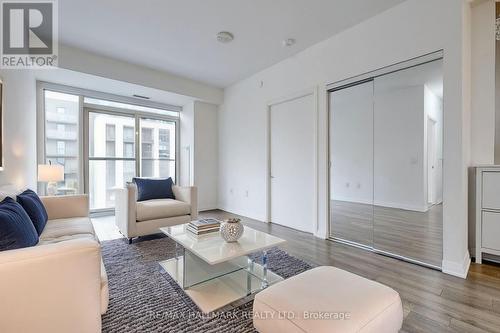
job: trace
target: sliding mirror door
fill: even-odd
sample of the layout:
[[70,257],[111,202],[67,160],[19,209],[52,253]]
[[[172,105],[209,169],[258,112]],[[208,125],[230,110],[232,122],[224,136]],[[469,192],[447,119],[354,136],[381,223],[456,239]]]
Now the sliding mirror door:
[[441,267],[442,256],[443,166],[443,82],[442,59],[375,78],[374,125],[374,246],[377,250],[394,254],[433,266]]
[[443,167],[443,60],[439,59],[416,65],[415,63],[382,73],[374,73],[373,77],[361,82],[335,88],[330,91],[330,131],[330,238],[364,246],[373,250],[437,268],[442,267]]
[[373,247],[373,93],[374,89],[373,81],[363,83],[331,92],[330,97],[330,228],[331,236],[337,239],[350,242],[369,247]]

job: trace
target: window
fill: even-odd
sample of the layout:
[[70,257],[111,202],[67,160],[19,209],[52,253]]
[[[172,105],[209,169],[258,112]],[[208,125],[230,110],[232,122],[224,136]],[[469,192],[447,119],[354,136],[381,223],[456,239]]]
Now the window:
[[64,141],[57,141],[57,155],[65,155],[66,150],[65,148],[66,146]]
[[124,126],[123,129],[123,156],[126,157],[131,158],[135,157],[135,147],[134,149],[135,141],[135,131],[134,127],[128,126]]
[[142,143],[142,157],[145,158],[152,158],[153,156],[153,147],[152,143]]
[[169,142],[170,140],[169,134],[169,130],[167,129],[159,129],[159,157],[162,158],[170,158]]
[[106,124],[106,140],[109,141],[115,141],[115,125],[113,124]]
[[[175,129],[179,120],[180,107],[173,106],[162,108],[143,106],[93,98],[84,94],[93,95],[95,92],[42,83],[43,109],[43,122],[44,145],[39,147],[41,163],[59,164],[64,166],[65,179],[58,185],[60,189],[59,194],[89,193],[91,210],[112,209],[114,205],[114,188],[123,185],[135,176],[146,175],[153,177],[176,176],[176,161],[175,156],[176,134]],[[110,95],[110,99],[123,100],[128,98]],[[40,183],[42,194],[46,184]],[[61,91],[72,91],[65,94]],[[147,113],[148,118],[142,118]]]
[[[79,160],[80,162],[78,133],[79,129],[79,96],[61,93],[48,90],[44,90],[43,94],[44,98],[45,137],[44,144],[44,163],[58,164],[64,166],[64,181],[58,183],[58,188],[65,188],[61,194],[71,194],[83,192],[79,185],[80,177]],[[40,184],[39,192],[44,193],[46,184]]]
[[176,176],[175,143],[175,135],[176,125],[175,121],[171,121],[155,119],[140,118],[141,136],[141,157],[140,166],[141,176],[146,177],[172,177],[174,181]]
[[123,156],[129,158],[133,158],[135,153],[134,150],[134,143],[124,142],[123,146],[124,152],[123,151]]
[[123,129],[123,138],[124,142],[134,142],[135,140],[135,132],[134,127],[126,126],[124,126]]
[[[127,156],[125,144],[129,144],[133,149],[134,145],[134,141],[125,143],[125,134],[117,132],[117,129],[121,129],[130,128],[134,133],[135,117],[108,114],[97,111],[90,111],[88,114],[89,134],[89,177],[88,181],[91,210],[114,208],[114,188],[118,186],[123,186],[135,176],[135,154],[132,152],[131,156]],[[119,141],[118,138],[124,138]]]
[[115,125],[113,124],[106,124],[106,157],[115,157],[115,150],[116,146],[115,139]]

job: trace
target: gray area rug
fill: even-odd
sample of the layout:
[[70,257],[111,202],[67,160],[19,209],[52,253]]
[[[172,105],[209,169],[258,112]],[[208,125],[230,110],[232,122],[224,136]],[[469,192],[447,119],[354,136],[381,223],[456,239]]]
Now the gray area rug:
[[[108,311],[102,318],[103,332],[216,332],[255,332],[251,319],[252,303],[251,298],[244,300],[241,305],[233,307],[227,307],[222,311],[204,316],[198,308],[170,277],[167,273],[162,271],[158,262],[175,256],[175,242],[165,237],[155,239],[138,241],[130,245],[123,239],[104,241],[102,245],[102,253],[109,280],[110,300]],[[311,265],[289,255],[282,250],[276,248],[269,251],[269,268],[282,277],[287,278],[310,269]]]

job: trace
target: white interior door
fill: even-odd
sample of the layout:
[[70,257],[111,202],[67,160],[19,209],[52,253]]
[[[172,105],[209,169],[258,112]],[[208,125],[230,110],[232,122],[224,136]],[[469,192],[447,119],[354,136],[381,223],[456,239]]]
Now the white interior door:
[[313,94],[274,105],[270,108],[270,155],[271,163],[270,214],[271,222],[307,232],[313,232],[314,200],[314,104]]

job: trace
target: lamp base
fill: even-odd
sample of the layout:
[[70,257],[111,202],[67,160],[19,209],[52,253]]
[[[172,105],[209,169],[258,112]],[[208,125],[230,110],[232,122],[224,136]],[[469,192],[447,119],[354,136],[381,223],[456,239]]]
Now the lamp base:
[[57,193],[57,182],[48,182],[47,185],[47,195],[52,196],[56,195]]

